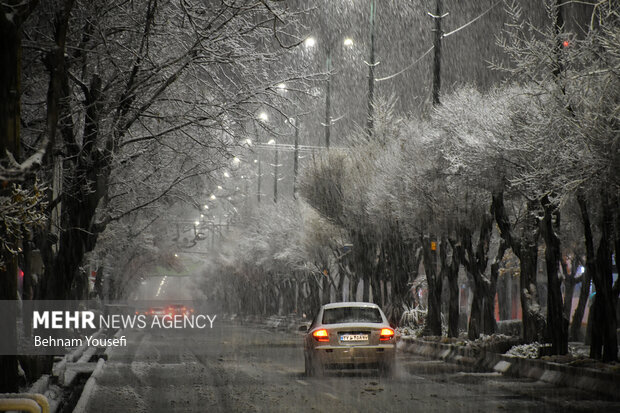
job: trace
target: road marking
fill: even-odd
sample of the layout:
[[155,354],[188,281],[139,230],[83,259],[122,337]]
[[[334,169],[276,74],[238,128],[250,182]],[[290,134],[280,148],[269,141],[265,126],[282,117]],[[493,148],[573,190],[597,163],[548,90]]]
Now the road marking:
[[296,380],[297,382],[301,384],[306,386],[310,384],[306,382],[301,380]]
[[324,392],[325,395],[335,400],[339,400],[338,397],[330,393],[326,392]]

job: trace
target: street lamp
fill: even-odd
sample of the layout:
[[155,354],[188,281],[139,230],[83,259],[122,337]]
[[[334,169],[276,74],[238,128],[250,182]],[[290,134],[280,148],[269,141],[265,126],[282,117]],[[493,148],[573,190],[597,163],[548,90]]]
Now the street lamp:
[[[332,78],[331,73],[332,69],[332,48],[333,44],[331,35],[328,30],[327,37],[327,41],[326,73],[327,77],[326,80],[325,103],[325,117],[324,121],[325,135],[325,147],[330,148],[332,116],[331,111],[331,88]],[[353,38],[346,37],[343,41],[343,45],[348,48],[352,48],[354,44]],[[315,46],[316,42],[313,37],[306,39],[306,43],[312,38],[311,46]],[[307,43],[306,46],[310,46]]]
[[[261,159],[259,155],[257,160],[253,161],[258,164],[257,188],[257,201],[260,205],[261,195]],[[257,118],[261,122],[267,122],[269,119],[269,115],[263,111],[258,114]],[[254,122],[254,130],[257,144],[260,141],[258,131]]]
[[274,191],[273,195],[274,203],[277,203],[277,194],[278,172],[278,148],[274,139],[270,139],[272,140],[269,140],[268,144],[272,145],[276,145],[275,149],[274,160]]
[[294,171],[293,184],[293,198],[296,199],[297,197],[297,182],[299,151],[299,127],[298,123],[295,118],[290,118],[289,123],[295,128],[294,150],[293,173]]
[[316,45],[316,41],[314,37],[309,37],[304,41],[304,45],[307,47],[305,48],[312,48]]

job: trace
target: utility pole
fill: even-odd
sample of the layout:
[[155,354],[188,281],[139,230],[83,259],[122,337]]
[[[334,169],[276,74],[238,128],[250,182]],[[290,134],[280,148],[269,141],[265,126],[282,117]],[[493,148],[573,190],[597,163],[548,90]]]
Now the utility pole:
[[441,41],[442,37],[441,22],[446,15],[442,15],[443,12],[442,7],[442,0],[436,0],[436,4],[435,15],[429,13],[434,20],[434,63],[433,72],[432,95],[432,102],[434,107],[440,104],[439,93],[440,95],[441,80],[440,76],[441,72]]
[[258,156],[258,171],[257,182],[258,180],[257,187],[257,198],[258,204],[260,204],[261,198],[261,173],[262,175],[261,166],[261,159],[259,154],[257,154]]
[[366,133],[369,139],[372,136],[374,125],[374,88],[375,78],[374,71],[376,63],[375,62],[375,29],[376,7],[376,0],[371,0],[370,21],[370,56],[368,64],[369,69],[368,76],[368,101],[367,114]]

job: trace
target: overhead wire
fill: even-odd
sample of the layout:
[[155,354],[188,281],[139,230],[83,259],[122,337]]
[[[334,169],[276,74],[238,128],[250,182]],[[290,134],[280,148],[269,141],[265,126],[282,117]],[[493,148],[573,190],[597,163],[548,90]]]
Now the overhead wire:
[[[442,35],[442,39],[443,38],[450,36],[467,27],[475,22],[487,14],[498,5],[502,0],[495,2],[492,6],[476,17],[458,28]],[[408,70],[416,64],[421,60],[435,48],[432,46],[426,51],[418,58],[408,66],[398,72],[388,76],[381,78],[375,79],[375,82],[378,82],[388,80],[398,76]]]

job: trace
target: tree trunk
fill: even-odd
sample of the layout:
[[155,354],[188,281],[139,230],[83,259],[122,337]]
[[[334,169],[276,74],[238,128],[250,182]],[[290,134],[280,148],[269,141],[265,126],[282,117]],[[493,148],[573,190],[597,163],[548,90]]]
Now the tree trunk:
[[523,336],[525,342],[529,343],[537,341],[541,341],[544,329],[544,320],[538,306],[538,295],[536,283],[538,246],[533,239],[529,239],[522,247],[520,255],[520,297],[522,309],[523,323]]
[[611,237],[610,230],[612,223],[612,208],[609,204],[607,195],[602,193],[601,236],[598,248],[595,253],[592,232],[586,200],[582,194],[578,194],[577,199],[581,211],[586,247],[586,271],[590,273],[596,289],[596,294],[591,310],[593,314],[591,326],[589,322],[590,334],[590,358],[601,359],[605,361],[617,361],[618,344],[616,331],[617,327],[615,300],[613,295],[612,276],[612,250],[610,242]]
[[506,212],[502,192],[493,193],[492,210],[502,238],[520,260],[520,295],[523,321],[523,340],[528,343],[541,340],[545,322],[544,317],[540,312],[536,282],[538,247],[538,235],[539,235],[535,204],[532,200],[527,203],[526,217],[523,226],[522,234],[519,238],[514,234],[512,225]]
[[[545,253],[545,258],[547,277],[547,334],[551,339],[553,354],[563,355],[568,353],[568,319],[564,317],[564,313],[561,290],[561,284],[558,275],[561,257],[560,244],[560,240],[555,231],[555,228],[559,228],[559,213],[554,205],[552,205],[547,195],[541,201],[544,211],[544,217],[541,223],[541,233],[546,244]],[[554,216],[556,223],[553,222]]]
[[[441,251],[442,271],[444,268],[448,284],[449,295],[448,304],[448,337],[459,337],[459,308],[460,292],[458,284],[458,274],[460,263],[460,252],[456,249],[459,248],[454,241],[450,241],[445,237],[443,237],[441,245]],[[448,243],[450,244],[452,251],[451,260],[448,265],[446,257]]]
[[336,296],[336,300],[340,300],[344,301],[344,287],[345,271],[342,265],[340,263],[339,266],[339,277],[337,287]]
[[349,296],[348,300],[352,302],[357,301],[357,291],[359,283],[359,281],[358,277],[350,273],[349,276]]
[[[609,236],[608,232],[603,223],[603,228],[596,259],[597,265],[597,270],[593,277],[596,290],[595,300],[593,306],[595,311],[592,330],[590,357],[596,359],[601,359],[606,362],[618,360],[617,354],[618,350],[616,309],[614,297],[612,292],[613,288],[611,246],[609,242]],[[603,215],[607,215],[604,211]]]
[[326,304],[330,302],[331,300],[330,294],[331,288],[331,286],[327,275],[321,275],[322,279],[322,283],[321,281],[322,287],[322,301],[321,299],[322,304]]
[[591,285],[591,277],[590,272],[586,269],[582,275],[580,293],[577,307],[576,308],[571,322],[569,338],[572,341],[579,341],[583,340],[581,333],[582,324],[586,306],[589,296]]
[[372,302],[375,303],[380,306],[382,305],[381,292],[381,288],[380,284],[378,271],[375,271],[375,274],[371,277],[372,297]]
[[[20,126],[21,114],[20,110],[21,86],[21,16],[12,8],[19,6],[15,0],[0,6],[0,63],[0,119],[0,159],[4,165],[8,160],[6,156],[7,150],[18,162],[20,158]],[[17,315],[17,257],[5,249],[0,251],[1,257],[5,264],[0,267],[0,300],[6,300],[7,313],[0,316],[0,330],[2,334],[3,346],[10,350],[7,355],[0,355],[0,393],[18,391],[18,375],[16,349],[17,345],[17,329],[16,325]],[[0,234],[12,249],[17,250],[17,239],[12,235],[0,229]],[[8,182],[4,182],[0,191],[0,195],[10,199],[12,190]]]
[[362,301],[365,302],[369,302],[370,300],[370,276],[366,274],[366,275],[363,276],[363,288]]
[[506,320],[510,319],[511,315],[511,293],[510,289],[511,279],[510,273],[506,272],[500,276],[498,282],[498,300],[500,320]]
[[4,255],[5,266],[0,270],[1,285],[0,286],[0,300],[4,301],[3,307],[5,310],[0,318],[0,330],[2,333],[2,346],[7,354],[0,356],[0,393],[13,393],[18,391],[18,373],[17,350],[17,329],[16,322],[18,313],[17,310],[17,258],[6,253]]
[[507,246],[504,240],[502,239],[498,248],[497,254],[492,263],[490,269],[490,281],[486,296],[485,295],[484,312],[484,322],[483,331],[487,334],[492,334],[496,332],[497,326],[495,316],[495,299],[499,275],[499,269],[505,253]]
[[474,281],[474,288],[471,306],[470,309],[470,315],[468,325],[468,339],[473,340],[479,338],[482,331],[481,327],[482,325],[482,302],[484,295],[482,292],[483,287],[479,285]]
[[471,339],[477,339],[481,333],[490,334],[494,333],[495,329],[494,308],[494,297],[496,280],[492,283],[490,279],[486,278],[484,274],[488,263],[488,254],[491,242],[492,224],[492,215],[484,213],[481,220],[480,231],[478,242],[475,251],[472,245],[472,231],[463,225],[459,230],[459,236],[461,241],[462,247],[459,251],[459,258],[471,279],[474,287],[472,305],[470,312],[470,317],[468,327],[468,337]]
[[428,301],[427,316],[423,332],[424,335],[442,336],[441,313],[441,304],[442,282],[441,277],[437,274],[436,255],[436,250],[431,250],[431,242],[426,236],[421,239],[424,257],[424,265],[428,287]]
[[567,257],[561,261],[561,269],[564,276],[564,303],[563,310],[564,316],[567,320],[570,319],[573,299],[575,287],[578,281],[577,275],[576,274],[579,267],[579,261],[576,257],[571,260]]

